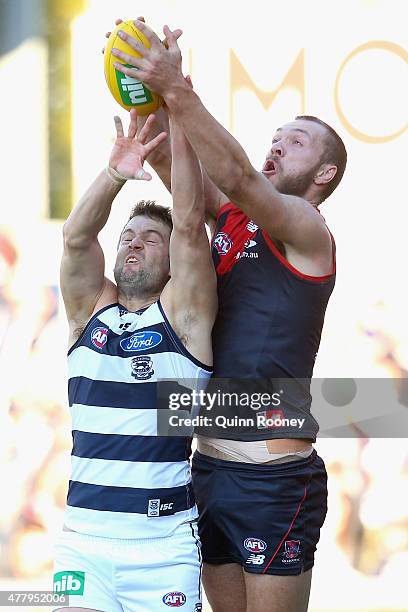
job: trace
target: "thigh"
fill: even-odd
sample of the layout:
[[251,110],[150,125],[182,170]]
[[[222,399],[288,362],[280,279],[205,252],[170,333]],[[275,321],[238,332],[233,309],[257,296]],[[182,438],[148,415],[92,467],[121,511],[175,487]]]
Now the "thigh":
[[[73,532],[63,532],[60,536],[55,548],[54,575],[53,584],[54,592],[68,594],[70,606],[63,608],[71,611],[81,609],[103,612],[123,612],[121,606],[116,600],[114,588],[112,581],[112,555],[109,542],[101,538],[92,537]],[[62,608],[54,608],[60,612]]]
[[202,570],[200,543],[198,536],[197,526],[193,523],[182,526],[176,530],[174,534],[164,538],[155,538],[132,542],[124,542],[117,545],[116,552],[116,574],[115,578],[117,597],[125,612],[141,611],[146,612],[164,612],[173,607],[182,607],[183,612],[199,612],[201,608],[201,568]]
[[204,563],[203,570],[203,583],[206,595],[213,612],[246,612],[246,594],[244,578],[242,568],[239,564],[233,563],[218,565],[213,565]]
[[226,510],[230,505],[230,487],[228,483],[228,474],[217,469],[217,460],[209,460],[198,453],[195,453],[192,464],[192,477],[195,497],[199,512],[198,526],[200,538],[202,543],[203,562],[212,565],[220,565],[240,563],[240,556],[225,527],[225,516]]
[[238,563],[249,573],[268,575],[300,575],[313,567],[314,554],[326,512],[327,500],[326,474],[323,463],[315,451],[309,458],[274,466],[262,466],[203,458],[200,454],[195,454],[196,478],[195,486],[201,513],[199,524],[203,545],[203,561],[212,565]]
[[246,612],[259,612],[260,609],[264,612],[306,612],[308,608],[312,570],[296,575],[265,575],[245,573],[245,582],[247,598],[247,605]]

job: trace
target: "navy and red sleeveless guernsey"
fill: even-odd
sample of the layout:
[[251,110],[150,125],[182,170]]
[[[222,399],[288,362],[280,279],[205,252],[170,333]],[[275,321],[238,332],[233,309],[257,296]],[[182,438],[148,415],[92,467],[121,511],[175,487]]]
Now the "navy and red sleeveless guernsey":
[[335,283],[335,248],[333,240],[333,274],[321,277],[314,277],[298,272],[282,255],[265,231],[261,230],[254,222],[232,203],[227,203],[219,210],[212,245],[212,253],[218,280],[219,311],[213,331],[214,378],[253,379],[291,379],[290,393],[281,396],[281,416],[292,418],[306,418],[302,428],[285,427],[240,429],[239,436],[236,431],[224,429],[220,437],[239,440],[260,440],[264,439],[294,437],[316,439],[318,424],[311,414],[310,380],[319,346],[326,308]]

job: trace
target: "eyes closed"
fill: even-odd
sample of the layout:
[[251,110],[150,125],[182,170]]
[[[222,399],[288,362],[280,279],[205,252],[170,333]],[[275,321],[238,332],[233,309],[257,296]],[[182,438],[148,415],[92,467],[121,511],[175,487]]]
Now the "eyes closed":
[[[145,242],[153,245],[161,243],[162,241],[161,237],[156,234],[158,233],[151,231],[150,231],[143,234],[142,233],[141,239]],[[129,233],[126,233],[124,238],[123,236],[120,243],[125,245],[128,244],[133,240],[134,236]]]

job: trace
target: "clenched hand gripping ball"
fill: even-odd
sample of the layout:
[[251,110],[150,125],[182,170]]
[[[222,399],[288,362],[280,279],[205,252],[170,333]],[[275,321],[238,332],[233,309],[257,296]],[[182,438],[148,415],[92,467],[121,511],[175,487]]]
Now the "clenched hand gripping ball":
[[109,89],[116,101],[124,108],[129,111],[133,108],[137,109],[138,114],[144,116],[156,111],[163,104],[163,99],[157,94],[153,92],[144,84],[135,78],[126,75],[117,70],[114,65],[115,61],[121,63],[129,67],[134,68],[120,59],[111,54],[112,48],[116,48],[123,52],[136,57],[142,57],[135,50],[118,36],[118,31],[122,30],[140,41],[145,47],[150,48],[150,44],[142,32],[136,28],[133,21],[129,20],[121,23],[112,31],[107,43],[104,54],[104,64],[105,78]]

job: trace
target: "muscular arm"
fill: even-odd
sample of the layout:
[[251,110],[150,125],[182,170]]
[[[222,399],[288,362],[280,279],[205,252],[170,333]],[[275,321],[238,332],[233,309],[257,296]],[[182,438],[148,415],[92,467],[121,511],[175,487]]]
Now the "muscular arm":
[[[147,157],[147,161],[157,174],[169,192],[171,192],[171,172],[172,154],[170,141],[166,140]],[[216,186],[210,179],[204,169],[202,169],[203,183],[205,202],[206,221],[211,225],[217,217],[218,211],[221,205],[229,200]],[[149,137],[152,138],[164,131],[169,132],[169,123],[168,114],[162,106],[155,113],[155,119],[151,126]],[[145,124],[147,117],[138,116],[138,134]]]
[[[330,239],[322,219],[316,210],[306,201],[297,197],[280,194],[271,183],[259,172],[254,169],[241,146],[212,116],[203,105],[200,99],[185,81],[181,71],[181,56],[176,39],[166,25],[164,31],[170,47],[165,50],[156,35],[146,28],[144,24],[138,21],[135,25],[142,30],[152,45],[147,51],[136,41],[127,35],[123,36],[135,50],[142,54],[143,58],[137,58],[112,49],[112,53],[137,69],[138,77],[163,96],[170,111],[176,117],[207,174],[220,191],[236,204],[252,219],[272,236],[291,246],[303,254],[322,252],[325,257],[330,250]],[[116,68],[131,76],[135,74],[134,69],[118,64]]]
[[143,170],[142,165],[147,155],[166,138],[166,134],[162,133],[146,143],[149,124],[146,125],[146,130],[139,135],[139,139],[135,139],[136,129],[136,114],[132,110],[128,136],[124,136],[122,123],[118,117],[115,118],[117,137],[109,161],[109,167],[125,178],[117,183],[106,171],[102,171],[70,214],[63,228],[64,248],[61,266],[61,288],[70,328],[70,342],[74,341],[75,330],[79,330],[87,323],[97,304],[101,305],[102,298],[108,303],[116,299],[116,286],[104,276],[104,256],[97,236],[107,222],[113,201],[126,180],[138,176],[150,181],[151,176]]
[[192,354],[206,364],[212,364],[211,332],[217,309],[216,278],[210,252],[209,244],[204,222],[205,218],[203,183],[199,163],[181,129],[175,122],[170,121],[172,160],[171,176],[173,201],[173,229],[170,242],[170,265],[171,279],[164,289],[161,299],[165,310],[177,333]]
[[122,186],[110,179],[105,171],[102,171],[89,188],[71,213],[63,228],[64,249],[61,265],[61,289],[69,322],[79,327],[83,326],[90,317],[97,302],[100,297],[107,282],[104,275],[104,256],[98,240],[98,234],[105,225],[108,219],[113,201]]
[[208,112],[195,92],[187,89],[180,80],[165,100],[170,110],[174,113],[180,123],[209,177],[223,193],[271,236],[296,248],[301,252],[316,251],[320,246],[325,253],[330,240],[322,218],[310,204],[301,198],[282,194],[259,172],[251,164],[244,150],[234,137]]

